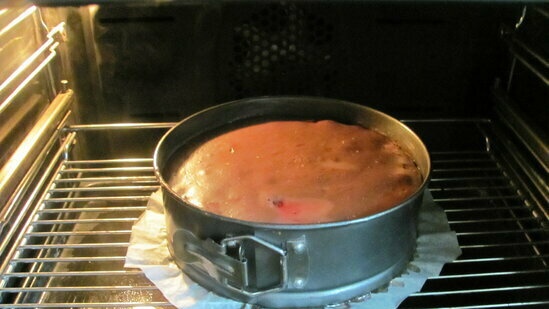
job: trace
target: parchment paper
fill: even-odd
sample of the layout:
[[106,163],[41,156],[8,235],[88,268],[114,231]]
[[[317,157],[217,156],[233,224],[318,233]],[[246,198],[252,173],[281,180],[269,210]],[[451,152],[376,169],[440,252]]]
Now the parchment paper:
[[[220,309],[245,308],[253,307],[222,297],[206,290],[190,279],[179,269],[172,259],[167,247],[166,231],[161,192],[157,191],[151,195],[147,208],[138,221],[134,224],[126,257],[125,268],[140,268],[149,280],[153,282],[163,294],[169,302],[178,308],[216,308]],[[423,203],[419,214],[417,248],[413,258],[406,269],[400,276],[395,278],[387,285],[347,303],[352,308],[368,309],[373,308],[395,308],[409,295],[420,290],[427,278],[433,276],[437,276],[445,263],[452,261],[461,254],[455,233],[450,230],[446,216],[442,210],[435,203],[430,193],[426,190]]]

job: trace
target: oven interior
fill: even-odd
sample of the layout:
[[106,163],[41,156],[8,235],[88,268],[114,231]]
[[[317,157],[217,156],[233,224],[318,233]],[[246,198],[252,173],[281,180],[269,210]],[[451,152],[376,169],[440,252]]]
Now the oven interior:
[[246,97],[270,95],[308,95],[338,98],[370,106],[399,118],[421,136],[431,153],[433,168],[429,189],[437,203],[444,211],[464,253],[400,305],[404,308],[484,308],[515,307],[540,308],[549,306],[548,125],[549,77],[549,6],[516,2],[432,1],[419,3],[372,1],[175,1],[171,2],[141,1],[96,2],[43,0],[0,8],[0,206],[0,308],[156,308],[172,306],[139,270],[123,268],[132,225],[145,209],[149,195],[159,187],[152,169],[152,153],[159,138],[176,122],[209,106]]

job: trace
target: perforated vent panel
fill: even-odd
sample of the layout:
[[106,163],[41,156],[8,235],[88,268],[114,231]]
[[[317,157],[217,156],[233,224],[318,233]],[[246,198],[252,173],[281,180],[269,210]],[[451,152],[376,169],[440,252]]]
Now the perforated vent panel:
[[333,64],[334,42],[334,26],[329,20],[294,4],[272,4],[254,12],[234,27],[232,33],[233,55],[230,62],[231,70],[234,74],[230,82],[231,87],[237,97],[262,94],[322,94],[329,88],[337,72]]

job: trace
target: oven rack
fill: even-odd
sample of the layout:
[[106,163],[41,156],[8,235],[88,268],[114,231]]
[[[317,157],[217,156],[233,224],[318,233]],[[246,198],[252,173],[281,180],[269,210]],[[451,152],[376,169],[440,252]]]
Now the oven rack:
[[[1,269],[0,308],[161,308],[172,307],[140,270],[123,268],[132,225],[146,208],[148,197],[159,188],[150,157],[101,159],[95,158],[77,159],[67,152],[59,151],[59,162],[24,226]],[[549,307],[549,221],[538,208],[520,179],[516,177],[504,153],[505,143],[498,138],[494,124],[488,120],[434,120],[433,121],[413,120],[406,121],[420,136],[431,150],[433,168],[430,190],[436,203],[444,209],[452,229],[456,231],[463,254],[454,262],[446,264],[439,276],[429,278],[421,291],[408,297],[400,307],[407,308],[450,308]],[[174,124],[158,124],[129,125],[121,124],[71,126],[64,141],[70,145],[83,137],[89,131],[109,133],[113,130],[167,128]]]

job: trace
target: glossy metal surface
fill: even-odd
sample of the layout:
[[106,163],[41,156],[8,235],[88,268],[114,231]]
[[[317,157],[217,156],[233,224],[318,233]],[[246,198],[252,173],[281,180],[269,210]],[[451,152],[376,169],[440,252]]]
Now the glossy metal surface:
[[70,107],[74,99],[72,90],[57,97],[40,117],[37,122],[6,163],[0,169],[0,232],[2,232],[5,224],[12,220],[11,218],[20,200],[21,191],[27,190],[31,180],[38,174],[41,164],[46,158],[47,154],[53,143],[57,142],[61,130],[60,126],[64,125]]
[[[147,196],[160,187],[152,171],[141,170],[141,166],[152,168],[152,157],[132,158],[112,157],[106,160],[91,157],[65,160],[54,167],[54,179],[45,185],[50,193],[38,202],[30,204],[34,216],[22,224],[24,228],[8,257],[6,264],[10,266],[0,273],[1,297],[0,308],[58,308],[145,307],[174,308],[139,270],[123,268],[126,247],[130,239],[131,223],[138,219],[146,204]],[[492,136],[493,124],[488,120],[409,120],[404,122],[420,135],[431,151],[433,169],[429,188],[437,204],[444,209],[452,229],[456,231],[463,255],[457,260],[446,265],[443,274],[428,279],[423,290],[410,296],[402,305],[407,308],[458,307],[467,308],[517,306],[548,306],[547,264],[549,260],[546,242],[548,232],[546,220],[531,211],[532,200],[523,188],[523,183],[508,172],[508,166],[500,156],[507,151],[499,136]],[[85,141],[87,128],[76,132],[78,141]],[[64,169],[79,170],[79,173],[63,173]],[[68,244],[80,244],[78,249],[71,248]],[[106,135],[114,132],[101,130]],[[487,139],[492,147],[487,147]]]
[[[305,306],[315,306],[341,302],[374,289],[387,282],[402,270],[411,257],[415,246],[417,210],[429,179],[430,167],[429,154],[420,139],[402,123],[378,111],[359,105],[331,99],[310,97],[260,97],[231,102],[201,112],[184,120],[168,132],[159,143],[154,158],[155,170],[162,186],[167,216],[168,242],[179,266],[193,279],[217,293],[243,301],[270,307]],[[277,119],[318,120],[329,119],[348,124],[357,124],[378,130],[394,140],[413,157],[424,179],[420,188],[407,200],[386,211],[366,217],[345,221],[300,225],[269,224],[232,219],[205,212],[185,202],[167,185],[166,180],[170,174],[169,163],[173,153],[182,149],[186,150],[208,137],[237,127]],[[217,256],[203,249],[202,263],[188,259],[188,254],[177,248],[184,247],[185,238],[177,236],[188,234],[207,242],[215,241],[221,243],[227,238],[238,236],[252,236],[285,250],[284,255],[291,256],[292,251],[289,244],[297,239],[303,239],[308,255],[286,262],[253,244],[241,245],[238,257],[222,250]],[[219,269],[236,269],[235,264],[241,266],[253,281],[236,279],[241,275]],[[303,271],[302,263],[307,263],[308,272]],[[284,272],[279,274],[281,264]]]
[[[327,22],[318,27],[304,28],[315,32],[334,24],[333,48],[327,50],[333,66],[303,66],[324,82],[301,77],[297,93],[312,93],[366,102],[383,102],[378,108],[399,112],[398,116],[414,118],[407,122],[429,146],[433,161],[432,180],[429,187],[436,203],[444,209],[452,229],[456,231],[463,254],[459,259],[446,265],[442,274],[429,279],[421,292],[411,295],[401,306],[408,308],[462,308],[549,307],[547,186],[538,187],[522,175],[534,167],[529,160],[520,157],[521,148],[512,147],[507,134],[494,134],[499,119],[477,119],[492,116],[487,87],[495,76],[506,76],[507,58],[496,35],[498,26],[519,17],[522,3],[485,5],[468,2],[453,7],[399,3],[390,7],[354,6],[354,0],[350,9],[306,10],[303,16]],[[131,140],[143,151],[136,160],[118,140],[112,144],[123,152],[111,153],[95,136],[117,134],[125,121],[174,121],[174,118],[158,118],[155,112],[179,108],[183,112],[174,114],[177,119],[206,105],[240,96],[238,74],[239,66],[218,67],[222,63],[238,60],[221,54],[240,48],[241,54],[249,52],[242,40],[231,41],[241,26],[253,21],[271,23],[271,11],[236,9],[220,18],[205,7],[193,15],[184,10],[169,9],[167,14],[155,5],[142,11],[103,9],[104,21],[83,14],[81,23],[71,24],[68,29],[82,28],[88,44],[80,44],[79,34],[73,32],[69,38],[75,58],[98,63],[112,52],[134,47],[127,55],[138,55],[144,45],[158,47],[155,31],[146,31],[163,23],[164,33],[174,34],[163,42],[174,42],[185,51],[177,57],[143,57],[144,68],[155,67],[168,77],[157,93],[159,78],[148,84],[150,74],[136,74],[136,78],[148,87],[119,87],[127,82],[127,75],[121,74],[118,79],[109,79],[109,65],[102,70],[107,77],[94,80],[94,67],[84,67],[77,80],[67,77],[85,100],[81,102],[80,116],[100,115],[68,129],[70,139],[77,137],[80,146],[87,142],[108,155],[68,157],[63,147],[54,150],[55,161],[45,162],[48,168],[37,176],[39,185],[30,188],[32,198],[21,201],[30,216],[18,212],[17,219],[21,224],[11,248],[4,245],[0,286],[0,308],[34,308],[173,307],[141,272],[123,267],[125,250],[131,232],[130,227],[144,209],[148,195],[159,187],[152,168],[151,149],[143,146],[154,141],[145,126],[132,132],[138,137]],[[31,37],[43,27],[36,25],[36,15],[30,14],[20,29],[7,36],[0,55],[2,82],[35,50],[32,39],[22,41],[19,36]],[[534,73],[534,80],[524,80],[527,95],[534,93],[533,82],[543,83],[544,67],[535,66],[539,52],[514,39],[510,50],[517,55],[515,72],[523,65]],[[244,82],[250,82],[253,96],[277,91],[291,93],[275,81],[290,85],[287,76],[272,75],[269,81],[252,72]],[[16,112],[0,119],[0,127],[13,127],[23,115],[38,114],[50,101],[41,97],[40,100],[11,104]],[[43,74],[37,74],[40,84],[27,90],[32,94],[52,89],[40,78],[51,73],[47,65]],[[521,108],[536,106],[547,107],[542,94],[540,106],[528,98],[517,102]],[[136,57],[121,57],[110,65],[120,68]],[[165,74],[165,62],[172,68],[183,68],[179,74]],[[153,113],[149,119],[132,116],[143,109]],[[524,76],[514,74],[507,85],[517,85]],[[115,100],[129,88],[133,89],[122,103]],[[96,39],[91,35],[107,29],[107,35]],[[9,9],[2,17],[26,11]],[[95,104],[94,96],[107,98],[103,104]],[[26,136],[22,127],[17,125],[19,136]],[[36,1],[36,3],[61,4],[57,1]],[[276,82],[272,87],[258,88],[270,82]],[[87,87],[102,84],[108,91],[101,92],[101,87]],[[119,106],[114,114],[109,112],[111,106]],[[5,130],[0,133],[1,141],[10,130]],[[115,40],[118,34],[131,40]],[[87,1],[65,1],[74,5]],[[530,115],[547,115],[534,110]],[[37,117],[24,122],[33,125]],[[216,29],[226,30],[215,37]],[[536,32],[542,39],[545,32]],[[259,20],[250,17],[259,14]]]

